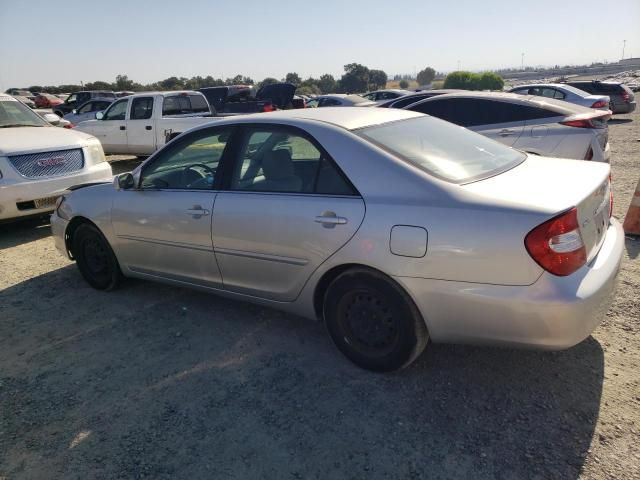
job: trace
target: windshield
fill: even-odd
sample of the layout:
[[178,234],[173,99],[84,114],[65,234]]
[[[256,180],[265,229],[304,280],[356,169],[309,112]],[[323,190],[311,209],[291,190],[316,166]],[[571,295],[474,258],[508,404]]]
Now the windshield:
[[463,183],[489,177],[513,167],[526,159],[525,154],[461,127],[430,116],[423,116],[359,129],[356,133],[398,156],[402,159],[441,179],[456,183]]
[[18,127],[27,126],[50,126],[47,122],[31,110],[31,109],[20,102],[12,99],[0,99],[0,128]]
[[351,94],[353,95],[347,95],[346,94],[345,99],[350,100],[353,104],[360,103],[369,103],[370,101],[368,98],[364,98],[358,95]]

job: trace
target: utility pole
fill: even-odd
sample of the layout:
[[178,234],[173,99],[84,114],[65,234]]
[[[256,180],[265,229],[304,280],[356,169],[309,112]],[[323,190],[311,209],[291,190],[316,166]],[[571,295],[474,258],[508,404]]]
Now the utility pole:
[[457,60],[457,69],[459,72],[460,68],[460,60]]
[[525,70],[524,69],[524,59],[525,53],[523,53],[525,52],[521,53],[521,71]]
[[624,56],[626,44],[626,40],[627,39],[623,40],[623,44],[622,57],[622,61],[624,58]]

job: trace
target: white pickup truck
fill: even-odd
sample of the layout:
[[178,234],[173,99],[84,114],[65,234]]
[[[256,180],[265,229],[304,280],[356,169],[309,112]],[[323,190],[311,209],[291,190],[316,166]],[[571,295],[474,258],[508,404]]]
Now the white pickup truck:
[[209,104],[202,93],[193,91],[175,91],[171,92],[154,92],[138,93],[115,101],[103,112],[96,112],[96,119],[78,123],[75,129],[92,135],[99,139],[106,154],[150,155],[175,136],[193,127],[215,121],[210,112]]

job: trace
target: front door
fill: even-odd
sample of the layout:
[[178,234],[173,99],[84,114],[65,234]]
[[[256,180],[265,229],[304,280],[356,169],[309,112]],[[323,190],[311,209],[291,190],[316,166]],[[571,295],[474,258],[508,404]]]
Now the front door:
[[152,158],[142,169],[139,188],[119,191],[115,194],[112,212],[112,222],[118,245],[117,252],[121,265],[132,272],[193,284],[211,287],[221,287],[222,281],[213,250],[211,231],[212,215],[217,194],[218,166],[224,154],[231,127],[221,127],[193,132]]
[[300,130],[288,127],[262,125],[245,127],[239,141],[236,160],[231,169],[229,191],[220,192],[216,199],[213,218],[213,241],[225,289],[258,297],[288,302],[295,300],[312,273],[355,234],[364,217],[364,202],[334,162],[314,140]]
[[92,123],[91,128],[91,133],[99,139],[106,154],[123,154],[128,153],[126,123],[126,117],[128,102],[129,100],[125,98],[114,102],[104,113],[102,118]]

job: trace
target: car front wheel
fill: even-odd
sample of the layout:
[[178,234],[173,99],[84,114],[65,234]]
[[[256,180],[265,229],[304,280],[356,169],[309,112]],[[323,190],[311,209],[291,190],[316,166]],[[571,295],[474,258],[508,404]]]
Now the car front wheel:
[[122,275],[116,258],[112,250],[107,241],[99,230],[94,226],[86,223],[79,226],[76,230],[73,236],[72,251],[78,267],[85,280],[94,288],[101,290],[112,290],[116,288],[120,282]]
[[400,286],[379,272],[363,268],[350,270],[339,275],[330,285],[325,294],[323,311],[325,322],[331,337],[340,351],[359,367],[380,372],[397,370],[405,367],[414,361],[425,348],[428,338],[428,333],[423,319],[412,300]]

